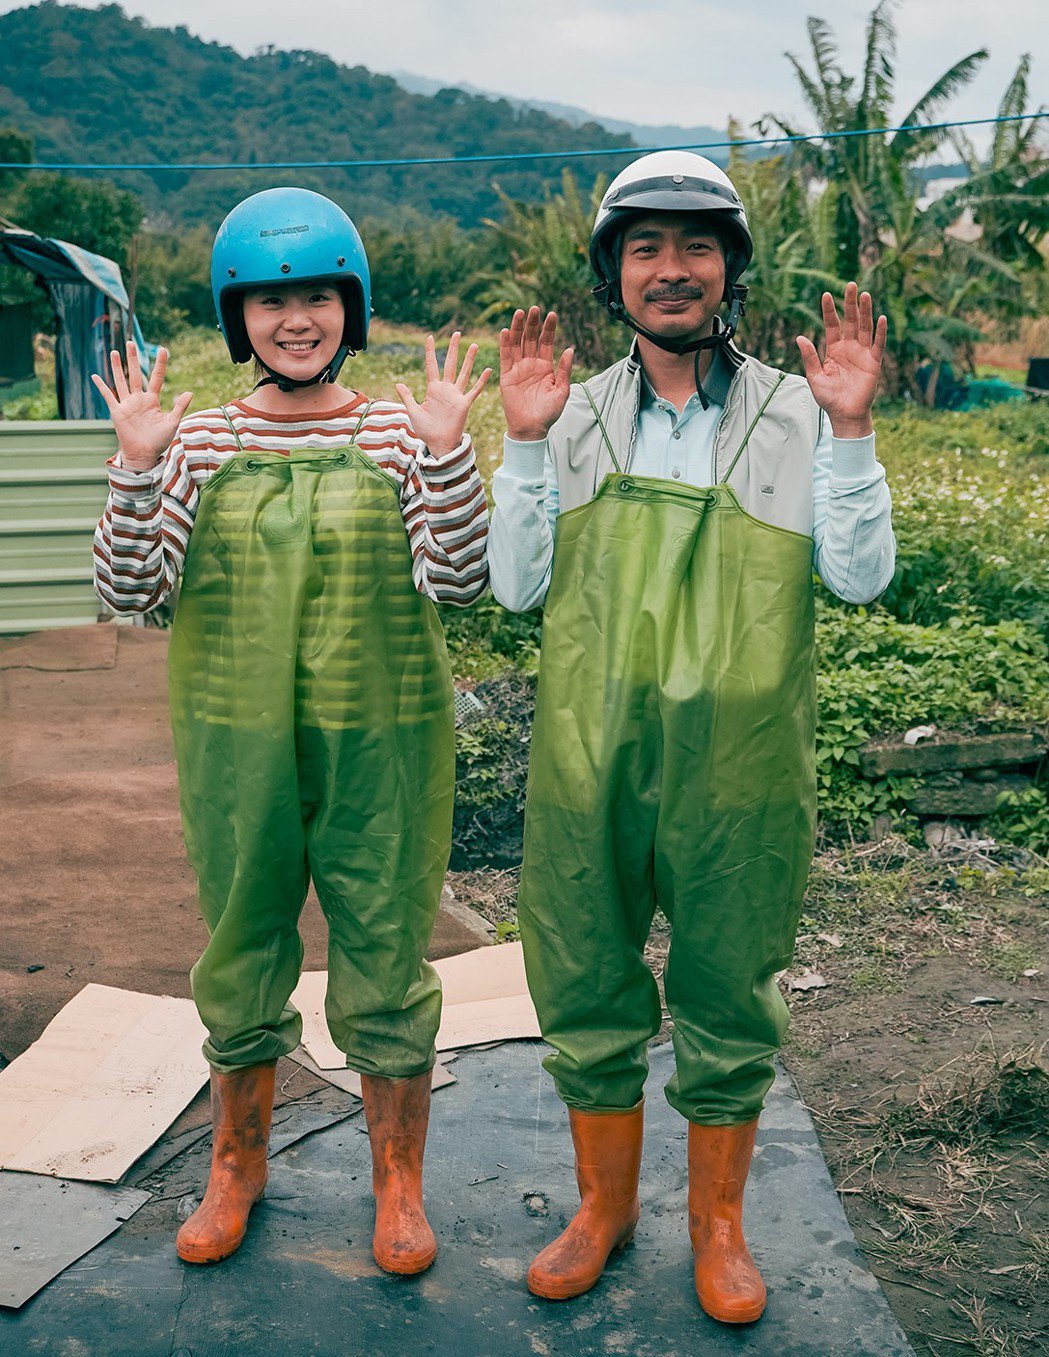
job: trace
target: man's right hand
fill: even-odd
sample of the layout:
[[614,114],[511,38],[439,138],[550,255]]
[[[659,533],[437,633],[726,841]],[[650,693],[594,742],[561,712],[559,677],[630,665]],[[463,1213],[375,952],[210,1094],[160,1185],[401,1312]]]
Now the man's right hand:
[[188,391],[178,397],[171,411],[166,413],[161,409],[160,396],[168,359],[167,350],[160,347],[148,384],[144,386],[140,362],[135,342],[127,341],[128,377],[124,374],[119,352],[115,350],[110,354],[113,377],[113,390],[96,374],[92,374],[92,381],[105,401],[116,431],[121,453],[121,463],[126,470],[140,472],[149,470],[156,465],[172,442],[193,395]]
[[550,428],[562,413],[568,399],[574,350],[566,348],[555,366],[554,341],[557,323],[556,313],[550,312],[540,325],[540,307],[534,306],[527,312],[516,310],[509,328],[500,333],[500,388],[509,438],[519,442],[538,442],[546,439]]

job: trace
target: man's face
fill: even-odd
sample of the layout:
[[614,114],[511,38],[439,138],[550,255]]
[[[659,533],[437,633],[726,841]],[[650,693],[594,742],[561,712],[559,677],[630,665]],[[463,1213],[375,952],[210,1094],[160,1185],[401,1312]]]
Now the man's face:
[[713,318],[723,298],[725,286],[725,259],[719,239],[704,227],[704,213],[658,212],[640,215],[628,224],[621,239],[620,285],[625,309],[636,322],[654,333],[666,338],[689,339],[709,335]]

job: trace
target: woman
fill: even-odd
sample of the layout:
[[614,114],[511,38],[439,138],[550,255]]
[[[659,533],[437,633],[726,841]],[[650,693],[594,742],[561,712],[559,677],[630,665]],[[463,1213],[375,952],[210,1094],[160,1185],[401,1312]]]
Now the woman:
[[454,765],[453,690],[436,598],[466,605],[485,590],[487,507],[464,422],[490,371],[470,384],[476,345],[458,368],[458,333],[439,372],[432,336],[426,342],[427,393],[420,404],[399,384],[403,404],[369,399],[336,381],[346,356],[366,347],[371,284],[364,248],[351,219],[335,204],[313,192],[284,187],[253,195],[232,211],[218,231],[211,264],[218,321],[234,363],[254,359],[263,377],[249,399],[187,417],[189,392],[166,414],[159,403],[168,354],[161,350],[147,386],[133,345],[128,346],[126,379],[114,352],[112,390],[96,375],[121,447],[110,463],[110,494],[95,542],[96,591],[117,612],[147,611],[162,601],[182,574],[169,657],[170,700],[185,838],[211,940],[192,972],[193,995],[207,1030],[214,1133],[211,1175],[203,1203],[177,1234],[178,1254],[189,1263],[219,1261],[240,1246],[251,1207],[263,1194],[276,1059],[298,1045],[302,1021],[288,1002],[303,962],[297,922],[311,877],[329,925],[328,1025],[350,1068],[361,1072],[376,1195],[375,1259],[387,1271],[409,1274],[429,1267],[437,1248],[422,1205],[421,1172],[441,999],[437,975],[424,959],[450,851]]

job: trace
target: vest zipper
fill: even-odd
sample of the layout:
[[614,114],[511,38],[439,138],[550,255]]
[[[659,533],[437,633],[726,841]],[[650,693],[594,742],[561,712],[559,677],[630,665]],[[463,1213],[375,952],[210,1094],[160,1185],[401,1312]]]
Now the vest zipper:
[[741,364],[731,382],[727,399],[722,414],[717,423],[713,440],[710,473],[710,486],[718,485],[717,472],[717,460],[722,440],[722,434],[730,414],[733,410],[733,403],[738,403],[739,395],[739,387],[736,380],[742,368]]
[[638,419],[640,403],[640,393],[642,380],[640,364],[634,384],[632,417],[630,422],[631,438],[626,464],[624,469],[628,474],[631,470],[638,437]]

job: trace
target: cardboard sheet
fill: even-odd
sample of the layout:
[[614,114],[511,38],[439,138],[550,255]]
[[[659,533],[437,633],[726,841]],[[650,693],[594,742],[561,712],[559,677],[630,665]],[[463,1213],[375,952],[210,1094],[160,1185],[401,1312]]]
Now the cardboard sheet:
[[[362,1095],[360,1075],[355,1071],[344,1068],[321,1069],[301,1045],[290,1053],[290,1058],[294,1059],[309,1071],[340,1089],[360,1099]],[[439,1062],[433,1067],[431,1089],[435,1090],[456,1083],[456,1078]]]
[[539,1022],[527,987],[521,942],[515,942],[480,949],[437,961],[433,964],[441,978],[444,994],[441,1026],[437,1042],[438,1052],[508,1040],[540,1037]]
[[537,1018],[530,996],[526,993],[451,1005],[444,1010],[437,1042],[437,1050],[465,1048],[511,1040],[540,1037],[540,1032]]
[[0,1308],[19,1308],[62,1271],[105,1239],[150,1199],[150,1192],[132,1188],[113,1188],[21,1173],[0,1172],[0,1218],[3,1222],[3,1237],[0,1243]]
[[[444,989],[442,1020],[437,1042],[438,1052],[507,1040],[540,1037],[538,1021],[527,989],[521,943],[509,943],[475,950],[434,962]],[[302,1045],[318,1071],[327,1079],[331,1070],[344,1071],[344,1054],[335,1046],[328,1031],[324,1013],[324,997],[327,984],[327,972],[305,972],[291,999],[303,1018]]]
[[200,1049],[206,1034],[191,1000],[149,995],[92,984],[80,991],[54,1018],[37,1042],[0,1073],[0,1168],[99,1182],[115,1183],[160,1136],[208,1080],[209,1070]]

